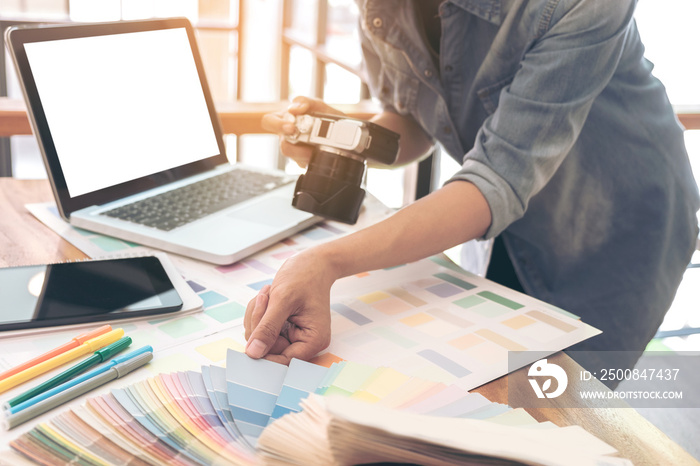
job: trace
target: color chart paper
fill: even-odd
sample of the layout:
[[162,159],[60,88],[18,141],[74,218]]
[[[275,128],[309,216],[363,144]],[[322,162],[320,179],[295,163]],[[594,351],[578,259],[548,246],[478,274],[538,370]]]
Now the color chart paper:
[[318,359],[351,361],[355,364],[380,365],[392,368],[404,374],[444,383],[454,383],[465,389],[474,388],[508,373],[508,351],[558,351],[597,334],[598,330],[582,322],[567,312],[462,270],[437,256],[403,266],[361,274],[338,281],[334,286],[331,297],[332,339],[330,347]]

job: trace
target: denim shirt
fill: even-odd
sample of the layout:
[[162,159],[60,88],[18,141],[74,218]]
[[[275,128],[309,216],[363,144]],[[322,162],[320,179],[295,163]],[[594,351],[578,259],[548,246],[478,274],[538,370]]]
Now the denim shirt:
[[412,117],[463,166],[450,181],[466,180],[476,185],[489,203],[493,221],[484,238],[501,235],[523,288],[533,296],[582,316],[585,321],[605,331],[588,348],[639,349],[653,336],[671,302],[692,253],[698,235],[696,214],[700,203],[684,145],[683,134],[661,83],[651,74],[652,64],[643,57],[644,50],[633,18],[634,0],[449,0],[440,5],[441,34],[439,60],[431,54],[420,19],[411,0],[359,0],[362,46],[371,90],[388,110]]

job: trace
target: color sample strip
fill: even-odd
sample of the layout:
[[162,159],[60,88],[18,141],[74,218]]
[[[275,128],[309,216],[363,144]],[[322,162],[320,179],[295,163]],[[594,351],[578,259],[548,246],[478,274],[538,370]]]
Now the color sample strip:
[[454,276],[450,274],[444,273],[438,273],[434,275],[435,277],[450,283],[459,287],[467,291],[476,288],[476,285],[474,285]]
[[244,452],[219,424],[212,424],[208,421],[217,418],[199,410],[188,386],[188,381],[183,373],[174,373],[170,374],[162,374],[151,380],[154,391],[171,415],[193,435],[207,447],[218,457],[242,458],[247,456],[247,452]]
[[464,291],[460,288],[455,286],[448,283],[441,283],[427,288],[425,290],[441,298],[445,298],[453,296],[461,293]]
[[282,387],[270,420],[276,419],[289,412],[299,412],[301,409],[300,402],[316,390],[324,379],[330,368],[328,368],[309,363],[298,359],[292,359],[284,379]]
[[[141,452],[139,456],[150,462],[166,462],[172,460],[177,452],[152,434],[140,424],[115,400],[113,395],[101,397],[87,400],[84,407],[77,407],[72,411],[85,422],[126,450],[134,453]],[[106,400],[111,400],[110,404]]]
[[309,362],[314,364],[329,368],[334,364],[337,364],[344,361],[343,359],[336,355],[327,351],[326,353],[321,354],[312,358]]
[[409,405],[412,401],[417,399],[432,390],[439,391],[438,389],[444,389],[444,385],[439,383],[416,377],[411,377],[408,381],[379,401],[377,404],[391,408],[397,408],[402,405]]
[[248,266],[261,272],[268,275],[273,275],[276,273],[276,269],[273,268],[255,259],[251,259],[243,261],[243,263]]
[[205,309],[228,301],[227,297],[221,294],[214,291],[208,291],[203,293],[199,294],[203,301],[203,306]]
[[353,362],[346,362],[340,369],[335,378],[323,395],[336,395],[349,396],[360,388],[364,382],[376,369],[371,366]]
[[208,326],[193,316],[189,316],[178,319],[169,321],[158,326],[157,328],[167,334],[172,338],[177,339],[200,331],[206,328]]
[[266,426],[274,409],[288,369],[286,366],[262,359],[257,360],[249,358],[246,354],[229,350],[226,359],[226,375],[229,406],[236,422],[240,421],[262,427]]
[[214,341],[195,347],[195,350],[213,362],[223,361],[226,357],[228,349],[232,349],[236,351],[242,351],[245,349],[241,344],[229,337],[227,337]]
[[447,343],[458,349],[463,350],[470,348],[484,342],[484,339],[472,333],[466,334],[451,340]]
[[441,309],[430,309],[426,311],[426,312],[444,321],[459,327],[462,328],[466,328],[474,325],[473,323],[449,312]]
[[[206,391],[200,373],[198,379],[194,378],[183,372],[169,374],[173,385],[168,385],[168,391],[176,398],[178,403],[189,415],[198,426],[206,432],[209,437],[220,445],[220,449],[226,450],[232,456],[238,458],[252,458],[250,447],[245,443],[239,441],[228,432],[221,422],[206,395]],[[198,385],[197,391],[191,385],[192,380]],[[167,382],[167,374],[163,380]],[[197,374],[193,372],[189,374]]]
[[203,312],[221,323],[226,323],[238,319],[243,318],[245,314],[245,307],[233,301],[222,305],[207,309]]
[[368,324],[372,322],[369,318],[347,306],[341,303],[334,303],[329,307],[334,311],[358,325],[364,325]]
[[301,235],[313,241],[323,240],[333,236],[329,231],[318,227],[315,227],[302,233]]
[[250,445],[246,439],[233,418],[228,403],[228,397],[226,391],[225,369],[217,366],[202,366],[202,382],[204,383],[208,397],[215,410],[217,415],[228,431],[233,437],[246,444]]
[[330,366],[328,371],[316,390],[315,389],[315,393],[320,395],[324,395],[327,390],[332,384],[335,379],[340,372],[347,363],[346,361],[342,361],[337,363],[334,363]]
[[518,315],[518,316],[508,319],[500,323],[506,326],[515,330],[517,330],[533,324],[537,321],[525,315]]
[[35,432],[42,434],[49,441],[61,447],[75,458],[78,463],[85,461],[85,462],[97,464],[106,464],[86,449],[81,446],[74,443],[64,436],[60,434],[51,426],[45,423],[36,426]]
[[494,318],[499,317],[512,312],[510,309],[495,302],[488,301],[476,306],[471,308],[470,311],[474,312],[488,318]]
[[265,285],[269,285],[272,284],[273,280],[272,278],[253,283],[247,285],[248,287],[254,289],[252,290],[260,291]]
[[162,374],[146,381],[156,401],[160,403],[165,414],[170,415],[173,428],[181,432],[182,437],[190,435],[201,444],[202,455],[211,456],[214,460],[220,453],[220,449],[227,449],[228,443],[219,437],[204,421],[197,411],[193,409],[188,399],[181,398],[179,387],[179,381],[168,374]]
[[552,326],[558,329],[568,333],[576,330],[576,327],[572,325],[550,316],[540,311],[535,310],[529,311],[526,314],[542,322]]
[[207,457],[201,453],[200,445],[196,445],[194,439],[176,426],[174,421],[167,413],[163,407],[156,403],[155,397],[150,393],[147,384],[138,383],[121,390],[113,390],[112,393],[117,401],[123,406],[125,402],[130,401],[134,403],[134,408],[127,408],[129,412],[139,423],[150,422],[150,430],[155,435],[164,440],[168,439],[175,448],[197,461],[207,461]]
[[196,293],[198,293],[206,289],[204,286],[191,280],[188,280],[187,282],[191,289]]
[[180,354],[171,354],[167,356],[157,358],[149,363],[146,367],[149,371],[155,374],[163,372],[173,372],[181,370],[192,370],[198,368],[201,364],[197,362],[186,353]]
[[337,235],[346,233],[344,231],[329,224],[324,222],[317,225],[317,226]]
[[374,291],[376,292],[369,293],[365,295],[359,296],[357,298],[358,300],[370,305],[374,303],[392,297],[384,291]]
[[472,295],[460,299],[453,302],[453,304],[466,309],[470,308],[485,302],[486,300],[476,295]]
[[441,339],[461,330],[462,329],[449,323],[439,319],[435,319],[431,317],[432,320],[421,325],[416,327],[416,329],[425,334],[429,335],[434,338]]
[[517,310],[525,306],[515,302],[490,291],[483,291],[476,294],[497,303],[507,307],[513,310]]
[[433,350],[427,349],[418,352],[417,354],[425,359],[457,377],[463,377],[471,374],[471,371],[456,362]]
[[402,300],[395,297],[389,297],[389,298],[374,302],[372,305],[375,309],[385,314],[390,315],[394,315],[402,313],[407,311],[413,309],[411,305]]
[[144,463],[138,461],[136,455],[120,447],[109,438],[105,436],[85,422],[72,411],[68,411],[51,420],[51,424],[66,435],[75,443],[84,446],[94,454],[99,457],[105,460],[110,464],[129,464],[140,465]]
[[185,389],[187,396],[197,411],[204,419],[206,423],[214,429],[220,436],[238,444],[242,448],[250,447],[245,443],[239,441],[241,433],[229,431],[224,424],[217,413],[216,409],[209,398],[202,374],[194,371],[176,373],[184,390]]
[[367,402],[376,403],[393,392],[408,381],[410,377],[394,369],[385,367],[376,370],[351,397],[362,400]]
[[[112,398],[106,397],[102,397],[102,401],[105,403],[102,407],[103,414],[107,407],[125,423],[131,425],[134,433],[143,439],[147,439],[152,436],[156,438],[174,452],[180,452],[191,460],[197,461],[196,457],[174,439],[168,436],[166,431],[153,420],[152,417],[146,414],[147,410],[138,405],[132,397],[131,391],[127,392],[126,388],[111,391]],[[132,426],[135,421],[150,434],[146,437],[143,431]],[[159,454],[173,455],[166,450],[160,449]]]
[[399,298],[409,304],[415,307],[425,306],[427,302],[416,296],[410,293],[406,290],[399,287],[395,287],[385,290],[389,293]]
[[407,317],[400,319],[400,322],[408,326],[413,327],[419,326],[435,320],[434,317],[424,313],[418,313]]
[[216,270],[224,274],[238,271],[247,269],[246,265],[240,262],[239,262],[228,265],[216,267]]
[[527,348],[489,329],[483,329],[476,331],[475,333],[484,338],[504,348],[509,351],[526,351]]
[[419,343],[410,339],[387,327],[376,327],[369,330],[374,334],[383,338],[388,341],[393,343],[403,348],[411,348],[417,346]]
[[283,261],[296,254],[298,252],[293,250],[287,250],[289,251],[285,251],[278,253],[272,254],[271,256],[276,259],[280,261]]

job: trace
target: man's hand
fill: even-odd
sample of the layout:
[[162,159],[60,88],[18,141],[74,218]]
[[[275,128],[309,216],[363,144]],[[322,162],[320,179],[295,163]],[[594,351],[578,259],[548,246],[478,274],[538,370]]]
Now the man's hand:
[[308,360],[330,344],[330,288],[335,280],[332,273],[322,259],[310,249],[288,259],[278,272],[272,284],[263,288],[257,296],[248,303],[244,320],[245,336],[248,341],[245,351],[251,358],[263,358],[288,365],[292,358]]
[[284,136],[295,134],[296,130],[293,120],[289,118],[289,115],[295,116],[310,113],[321,113],[337,115],[344,115],[343,113],[319,100],[306,97],[296,97],[288,108],[286,112],[277,112],[264,115],[262,121],[262,126],[266,130],[280,135],[280,147],[282,154],[294,160],[300,167],[305,168],[308,164],[310,160],[312,152],[311,146],[304,144],[294,144],[287,141]]

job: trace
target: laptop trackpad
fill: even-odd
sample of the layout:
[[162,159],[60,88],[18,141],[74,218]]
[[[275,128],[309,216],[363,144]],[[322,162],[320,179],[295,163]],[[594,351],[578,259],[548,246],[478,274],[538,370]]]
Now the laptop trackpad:
[[235,211],[228,215],[231,218],[243,220],[271,226],[282,226],[292,224],[296,224],[309,218],[311,214],[298,210],[291,205],[291,200],[278,197],[271,197]]

